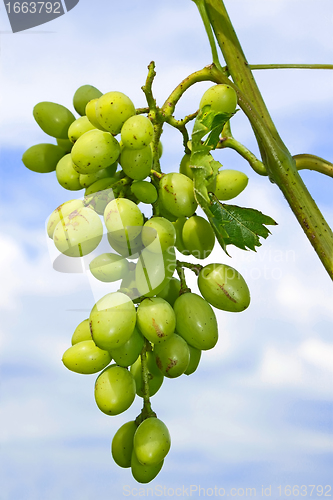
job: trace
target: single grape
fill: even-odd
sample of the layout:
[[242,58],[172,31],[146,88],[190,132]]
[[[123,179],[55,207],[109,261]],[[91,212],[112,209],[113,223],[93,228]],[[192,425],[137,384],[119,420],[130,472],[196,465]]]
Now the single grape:
[[178,297],[174,305],[174,309],[176,317],[176,332],[183,337],[188,344],[200,350],[207,350],[212,348],[216,345],[218,338],[218,330],[217,321],[213,310],[208,302],[198,295],[193,293],[184,293]]
[[91,339],[76,343],[66,350],[63,356],[62,360],[65,366],[71,371],[82,374],[92,374],[97,373],[105,368],[112,360],[110,353],[97,347]]
[[143,225],[142,232],[142,242],[150,251],[154,253],[159,253],[164,252],[170,247],[174,247],[176,240],[176,232],[174,227],[172,223],[168,220],[162,217],[152,217]]
[[111,450],[112,456],[117,465],[123,468],[127,468],[131,467],[131,460],[133,449],[133,442],[134,434],[137,428],[135,421],[129,421],[121,426],[115,434],[112,441]]
[[206,105],[210,105],[212,111],[231,114],[235,112],[237,104],[237,95],[235,91],[231,86],[224,84],[218,84],[211,87],[204,93],[202,97],[199,105],[199,109],[201,109]]
[[65,150],[58,146],[52,144],[42,143],[30,147],[24,152],[22,157],[22,161],[27,168],[32,171],[40,173],[47,173],[55,171],[57,164],[61,158],[65,155]]
[[153,124],[148,117],[141,115],[134,115],[127,119],[123,125],[121,129],[121,138],[123,145],[127,148],[134,150],[138,150],[150,145],[153,138],[154,132]]
[[109,133],[95,129],[87,132],[80,137],[75,143],[71,152],[75,170],[81,174],[89,174],[105,168],[113,164],[118,158],[120,151],[120,146],[116,139]]
[[117,198],[109,202],[105,209],[104,215],[104,219],[107,230],[112,234],[112,238],[122,243],[125,245],[128,240],[136,237],[141,233],[143,222],[143,216],[140,210],[134,202],[124,198]]
[[73,105],[78,114],[82,116],[85,115],[85,110],[87,103],[93,99],[98,99],[102,94],[98,89],[93,86],[89,85],[83,85],[78,88],[75,93],[73,97]]
[[98,98],[94,98],[88,102],[85,109],[85,113],[88,119],[93,126],[98,129],[103,131],[107,130],[103,127],[102,127],[97,118],[97,113],[96,115],[97,110],[97,106]]
[[193,186],[193,181],[184,175],[179,173],[170,173],[163,176],[160,182],[159,196],[165,208],[170,212],[177,217],[185,216],[189,217],[193,215],[197,207],[197,203],[194,197]]
[[96,106],[96,114],[98,122],[107,130],[116,135],[120,132],[123,125],[128,119],[136,113],[134,105],[130,99],[125,94],[116,91],[112,91],[101,96],[98,100]]
[[79,200],[71,200],[62,204],[53,211],[49,218],[47,225],[47,231],[48,235],[52,240],[54,231],[58,223],[63,220],[72,213],[84,207],[83,201]]
[[167,283],[163,289],[157,294],[157,296],[165,300],[173,307],[175,300],[178,298],[181,286],[180,280],[176,278],[172,277]]
[[176,266],[176,257],[174,248],[170,247],[168,250],[162,253],[155,253],[151,252],[146,247],[141,253],[136,268],[136,282],[137,288],[140,294],[148,297],[152,297],[160,292],[166,285],[174,273]]
[[184,255],[190,255],[190,251],[186,248],[184,243],[182,233],[184,225],[188,218],[184,217],[180,217],[175,221],[173,222],[176,232],[176,241],[175,245],[178,251]]
[[135,307],[131,299],[126,295],[120,292],[114,292],[108,294],[100,299],[94,306],[90,314],[90,326],[93,339],[96,345],[102,349],[111,351],[112,349],[119,348],[127,342],[133,333],[136,321],[136,312]]
[[140,424],[135,433],[133,443],[136,456],[139,462],[143,465],[149,465],[151,466],[159,464],[165,457],[169,451],[171,446],[171,440],[169,432],[165,424],[159,419],[155,417],[151,417],[146,419]]
[[169,378],[175,378],[183,374],[189,365],[190,359],[190,351],[187,342],[180,336],[175,333],[162,343],[155,345],[154,350],[157,365],[163,374],[165,376]]
[[127,274],[129,270],[129,264],[127,260],[121,256],[116,254],[110,253],[103,253],[92,260],[89,265],[90,271],[94,277],[100,281],[105,282],[112,282],[117,281],[124,278]]
[[[216,178],[216,185],[214,189],[209,189],[215,194],[218,199],[222,201],[226,201],[234,198],[240,194],[246,187],[248,183],[248,178],[243,172],[229,169],[230,170],[223,170],[219,172]],[[212,188],[211,184],[209,187]]]
[[[109,166],[104,169],[101,169],[94,173],[88,174],[80,174],[79,178],[81,186],[85,188],[87,188],[99,180],[106,178],[112,178],[116,172],[118,164],[117,160],[116,162]],[[100,190],[98,189],[93,192]]]
[[141,181],[132,182],[131,189],[132,192],[140,202],[147,204],[151,204],[155,203],[158,197],[157,191],[155,187],[152,183],[143,180]]
[[127,410],[133,402],[135,398],[135,382],[131,373],[125,368],[112,364],[105,369],[98,377],[95,384],[95,400],[100,410],[107,415],[117,415]]
[[86,207],[75,210],[58,223],[53,234],[53,238],[56,248],[62,253],[71,257],[81,257],[90,253],[99,245],[103,235],[103,225],[98,215],[94,211]]
[[75,119],[74,115],[64,106],[51,102],[40,102],[33,108],[33,115],[40,128],[47,134],[53,137],[65,139],[68,139],[68,128]]
[[185,221],[182,232],[182,239],[186,248],[192,255],[198,259],[205,259],[210,255],[214,247],[215,241],[215,234],[209,222],[201,216],[193,216]]
[[73,144],[69,139],[65,139],[57,138],[56,141],[59,147],[60,146],[64,150],[66,154],[70,153],[73,146]]
[[187,368],[184,373],[187,375],[189,375],[195,372],[199,364],[201,357],[201,353],[202,351],[190,345],[188,345],[189,350],[190,354],[190,360]]
[[141,302],[137,310],[137,323],[140,330],[145,337],[154,344],[164,341],[174,333],[176,325],[176,319],[174,311],[170,304],[160,297],[154,297],[152,298],[147,298]]
[[185,175],[191,179],[193,180],[193,172],[191,168],[190,167],[190,159],[191,155],[189,154],[185,154],[182,159],[180,163],[179,172],[184,175]]
[[81,117],[75,120],[70,126],[68,130],[68,135],[69,139],[73,144],[85,133],[90,130],[94,130],[96,129],[88,119],[86,116],[81,116]]
[[[157,366],[155,356],[153,352],[149,351],[146,354],[148,377],[148,387],[150,397],[156,394],[160,388],[162,384],[164,379],[163,375]],[[142,375],[142,366],[141,357],[139,356],[135,362],[130,368],[130,372],[131,372],[135,380],[136,386],[136,392],[139,397],[144,398],[144,387]]]
[[147,146],[142,149],[138,150],[134,150],[123,147],[119,160],[125,174],[132,179],[137,180],[142,180],[146,178],[150,173],[153,165],[153,155],[150,146]]
[[75,191],[82,189],[79,178],[80,174],[78,174],[76,170],[74,170],[72,161],[71,154],[68,154],[61,158],[56,167],[56,176],[59,183],[62,187],[68,190]]
[[71,343],[73,345],[86,340],[90,340],[92,339],[91,334],[89,322],[89,318],[83,320],[76,328],[72,336]]
[[141,352],[144,345],[144,338],[142,334],[136,326],[131,336],[127,342],[122,346],[116,349],[111,349],[111,355],[114,360],[117,364],[121,366],[126,367],[133,365],[138,358]]
[[209,264],[200,271],[198,278],[198,286],[203,297],[216,308],[232,312],[240,312],[246,309],[250,303],[250,293],[247,285],[240,273],[230,266],[222,264]]
[[151,482],[159,473],[163,465],[163,460],[156,465],[152,466],[146,465],[142,465],[138,460],[133,449],[131,460],[131,471],[134,479],[138,482],[144,484]]

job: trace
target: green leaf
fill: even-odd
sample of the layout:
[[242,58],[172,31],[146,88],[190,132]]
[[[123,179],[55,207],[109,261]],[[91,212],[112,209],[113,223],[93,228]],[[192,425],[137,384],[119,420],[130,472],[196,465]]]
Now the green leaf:
[[200,148],[201,141],[207,134],[208,136],[203,145],[208,147],[207,151],[209,151],[216,148],[219,142],[220,137],[223,128],[226,123],[235,113],[228,113],[216,112],[212,110],[210,105],[205,105],[200,111],[196,119],[192,134],[192,143],[195,142],[195,150]]
[[[210,194],[211,204],[210,210],[213,215],[215,222],[215,227],[221,227],[223,230],[222,236],[226,245],[232,244],[241,249],[248,249],[256,251],[256,247],[262,246],[258,237],[267,238],[270,232],[266,225],[278,225],[273,219],[257,210],[250,208],[244,208],[233,205],[221,204],[214,195]],[[227,236],[223,235],[226,231]]]

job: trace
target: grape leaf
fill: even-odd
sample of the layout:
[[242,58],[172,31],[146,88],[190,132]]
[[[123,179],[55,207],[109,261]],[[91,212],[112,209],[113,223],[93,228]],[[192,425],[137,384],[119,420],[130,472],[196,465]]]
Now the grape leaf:
[[201,141],[207,134],[209,134],[202,146],[207,147],[206,151],[208,151],[216,148],[219,142],[220,137],[223,128],[226,123],[235,113],[228,113],[216,112],[212,110],[210,105],[205,105],[200,111],[196,119],[192,134],[192,142],[196,142],[196,150],[199,150]]
[[[278,225],[273,219],[257,210],[250,208],[245,208],[233,205],[221,204],[213,194],[209,194],[211,201],[211,205],[210,210],[213,216],[214,222],[214,230],[216,231],[220,226],[223,230],[222,234],[225,245],[232,244],[241,249],[249,249],[256,251],[256,247],[262,246],[258,237],[267,238],[270,233],[269,229],[265,226],[270,225]],[[223,236],[226,231],[227,237]]]

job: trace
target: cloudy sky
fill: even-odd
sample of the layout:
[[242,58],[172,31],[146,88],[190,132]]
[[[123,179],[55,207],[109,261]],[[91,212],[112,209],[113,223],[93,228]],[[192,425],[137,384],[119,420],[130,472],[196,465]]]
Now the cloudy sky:
[[[72,96],[79,86],[89,83],[103,91],[120,90],[130,96],[137,108],[146,105],[141,88],[145,80],[148,62],[155,59],[157,72],[154,89],[158,104],[162,104],[174,87],[189,74],[211,62],[209,46],[194,3],[189,0],[140,1],[130,0],[119,2],[81,0],[73,10],[53,22],[13,36],[3,5],[0,10],[1,74],[1,97],[0,306],[0,500],[90,500],[101,497],[112,500],[139,493],[129,471],[118,468],[110,456],[110,440],[119,426],[137,416],[142,405],[138,398],[126,414],[111,418],[98,411],[93,394],[95,376],[80,376],[65,369],[60,361],[75,328],[89,313],[99,292],[86,274],[66,274],[54,272],[44,225],[49,215],[58,205],[76,196],[58,186],[54,174],[37,174],[26,169],[21,162],[22,153],[31,145],[49,140],[33,120],[32,109],[37,102],[47,100],[72,108]],[[333,494],[329,487],[332,469],[333,427],[333,307],[332,284],[277,188],[266,179],[258,177],[234,152],[222,151],[217,157],[225,167],[243,170],[249,177],[249,187],[236,199],[238,205],[254,207],[273,217],[279,223],[256,253],[230,249],[230,259],[217,246],[208,261],[226,263],[238,269],[246,279],[253,299],[250,308],[241,314],[217,312],[220,336],[217,346],[204,354],[198,371],[191,376],[167,381],[153,398],[153,408],[170,429],[173,444],[160,475],[149,485],[165,497],[187,492],[196,498],[212,491],[231,496],[246,496],[246,488],[256,488],[257,496],[271,486],[271,497],[280,498],[286,485],[304,485],[302,496],[310,498],[311,484],[317,486],[311,497]],[[249,63],[331,63],[333,54],[332,28],[333,8],[331,0],[317,0],[315,9],[311,0],[225,0]],[[292,154],[307,152],[333,160],[332,136],[333,82],[331,72],[283,70],[254,73],[279,132]],[[329,223],[333,224],[332,179],[311,171],[301,174]],[[180,133],[166,128],[163,137],[162,170],[177,171],[183,153]],[[202,83],[189,90],[175,112],[178,119],[196,110],[202,93],[210,84]],[[253,134],[244,117],[238,112],[233,123],[234,136],[256,152]],[[187,275],[192,291],[197,291],[194,277]]]

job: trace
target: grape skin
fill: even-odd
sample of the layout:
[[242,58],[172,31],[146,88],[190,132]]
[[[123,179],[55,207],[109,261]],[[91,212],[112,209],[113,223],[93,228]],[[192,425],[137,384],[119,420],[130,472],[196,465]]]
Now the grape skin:
[[131,100],[123,93],[116,91],[112,91],[101,96],[96,103],[96,117],[101,126],[115,135],[119,134],[123,125],[131,116],[135,115],[135,107]]
[[139,329],[148,340],[154,343],[163,342],[174,333],[176,325],[176,317],[173,309],[167,301],[159,297],[154,297],[152,298],[147,298],[141,302],[137,310],[137,321]]
[[170,450],[171,440],[169,432],[165,424],[159,419],[155,417],[150,417],[142,422],[137,429],[134,435],[134,451],[139,462],[143,465],[153,466],[159,464],[165,457]]
[[68,139],[68,128],[75,119],[74,115],[65,107],[56,103],[44,101],[36,104],[33,110],[33,115],[40,128],[47,134],[56,138]]
[[62,358],[64,365],[71,371],[82,374],[94,374],[104,369],[112,360],[110,353],[97,347],[91,339],[76,343],[66,350]]
[[121,131],[121,139],[124,147],[133,150],[139,150],[145,147],[149,146],[153,138],[154,130],[153,126],[151,122],[147,117],[140,115],[135,115],[126,120],[126,121],[123,125]]
[[117,415],[127,410],[133,402],[135,398],[135,382],[131,373],[125,368],[112,364],[103,371],[98,377],[95,383],[95,400],[97,405],[102,412],[108,415]]
[[111,450],[112,456],[117,465],[123,468],[127,468],[131,467],[131,460],[133,449],[133,440],[137,427],[135,421],[129,421],[121,426],[118,430],[114,436],[112,441]]
[[72,161],[71,154],[67,154],[59,161],[56,167],[56,176],[59,183],[62,187],[68,190],[75,191],[83,189],[80,182],[80,174],[78,174],[76,170],[74,170]]
[[96,127],[93,126],[86,116],[82,116],[74,121],[70,126],[68,130],[68,137],[70,141],[74,144],[83,134],[90,130],[94,130]]
[[81,116],[85,115],[85,110],[87,103],[93,99],[98,99],[103,94],[96,87],[89,85],[83,85],[78,88],[75,93],[73,97],[73,104],[74,108]]
[[110,133],[101,131],[97,129],[93,129],[82,135],[75,143],[71,152],[75,170],[80,174],[87,174],[92,173],[110,166],[118,159],[120,152],[120,147],[118,142]]
[[197,203],[194,197],[193,186],[193,181],[184,175],[179,173],[170,173],[163,176],[160,182],[160,188],[159,195],[165,208],[170,212],[177,217],[185,216],[189,217],[193,215],[197,207]]
[[182,240],[185,247],[192,255],[198,259],[206,259],[211,253],[215,244],[215,234],[209,222],[201,216],[193,216],[185,221],[182,231]]
[[51,144],[46,143],[42,143],[30,147],[24,152],[22,157],[22,161],[27,168],[32,171],[40,173],[48,173],[56,170],[57,163],[59,162],[61,158],[65,155],[65,150],[58,146]]
[[64,220],[66,216],[70,215],[73,212],[79,209],[84,207],[83,201],[79,200],[69,200],[58,207],[53,211],[49,218],[47,225],[47,230],[48,236],[52,239],[55,228],[59,222]]

